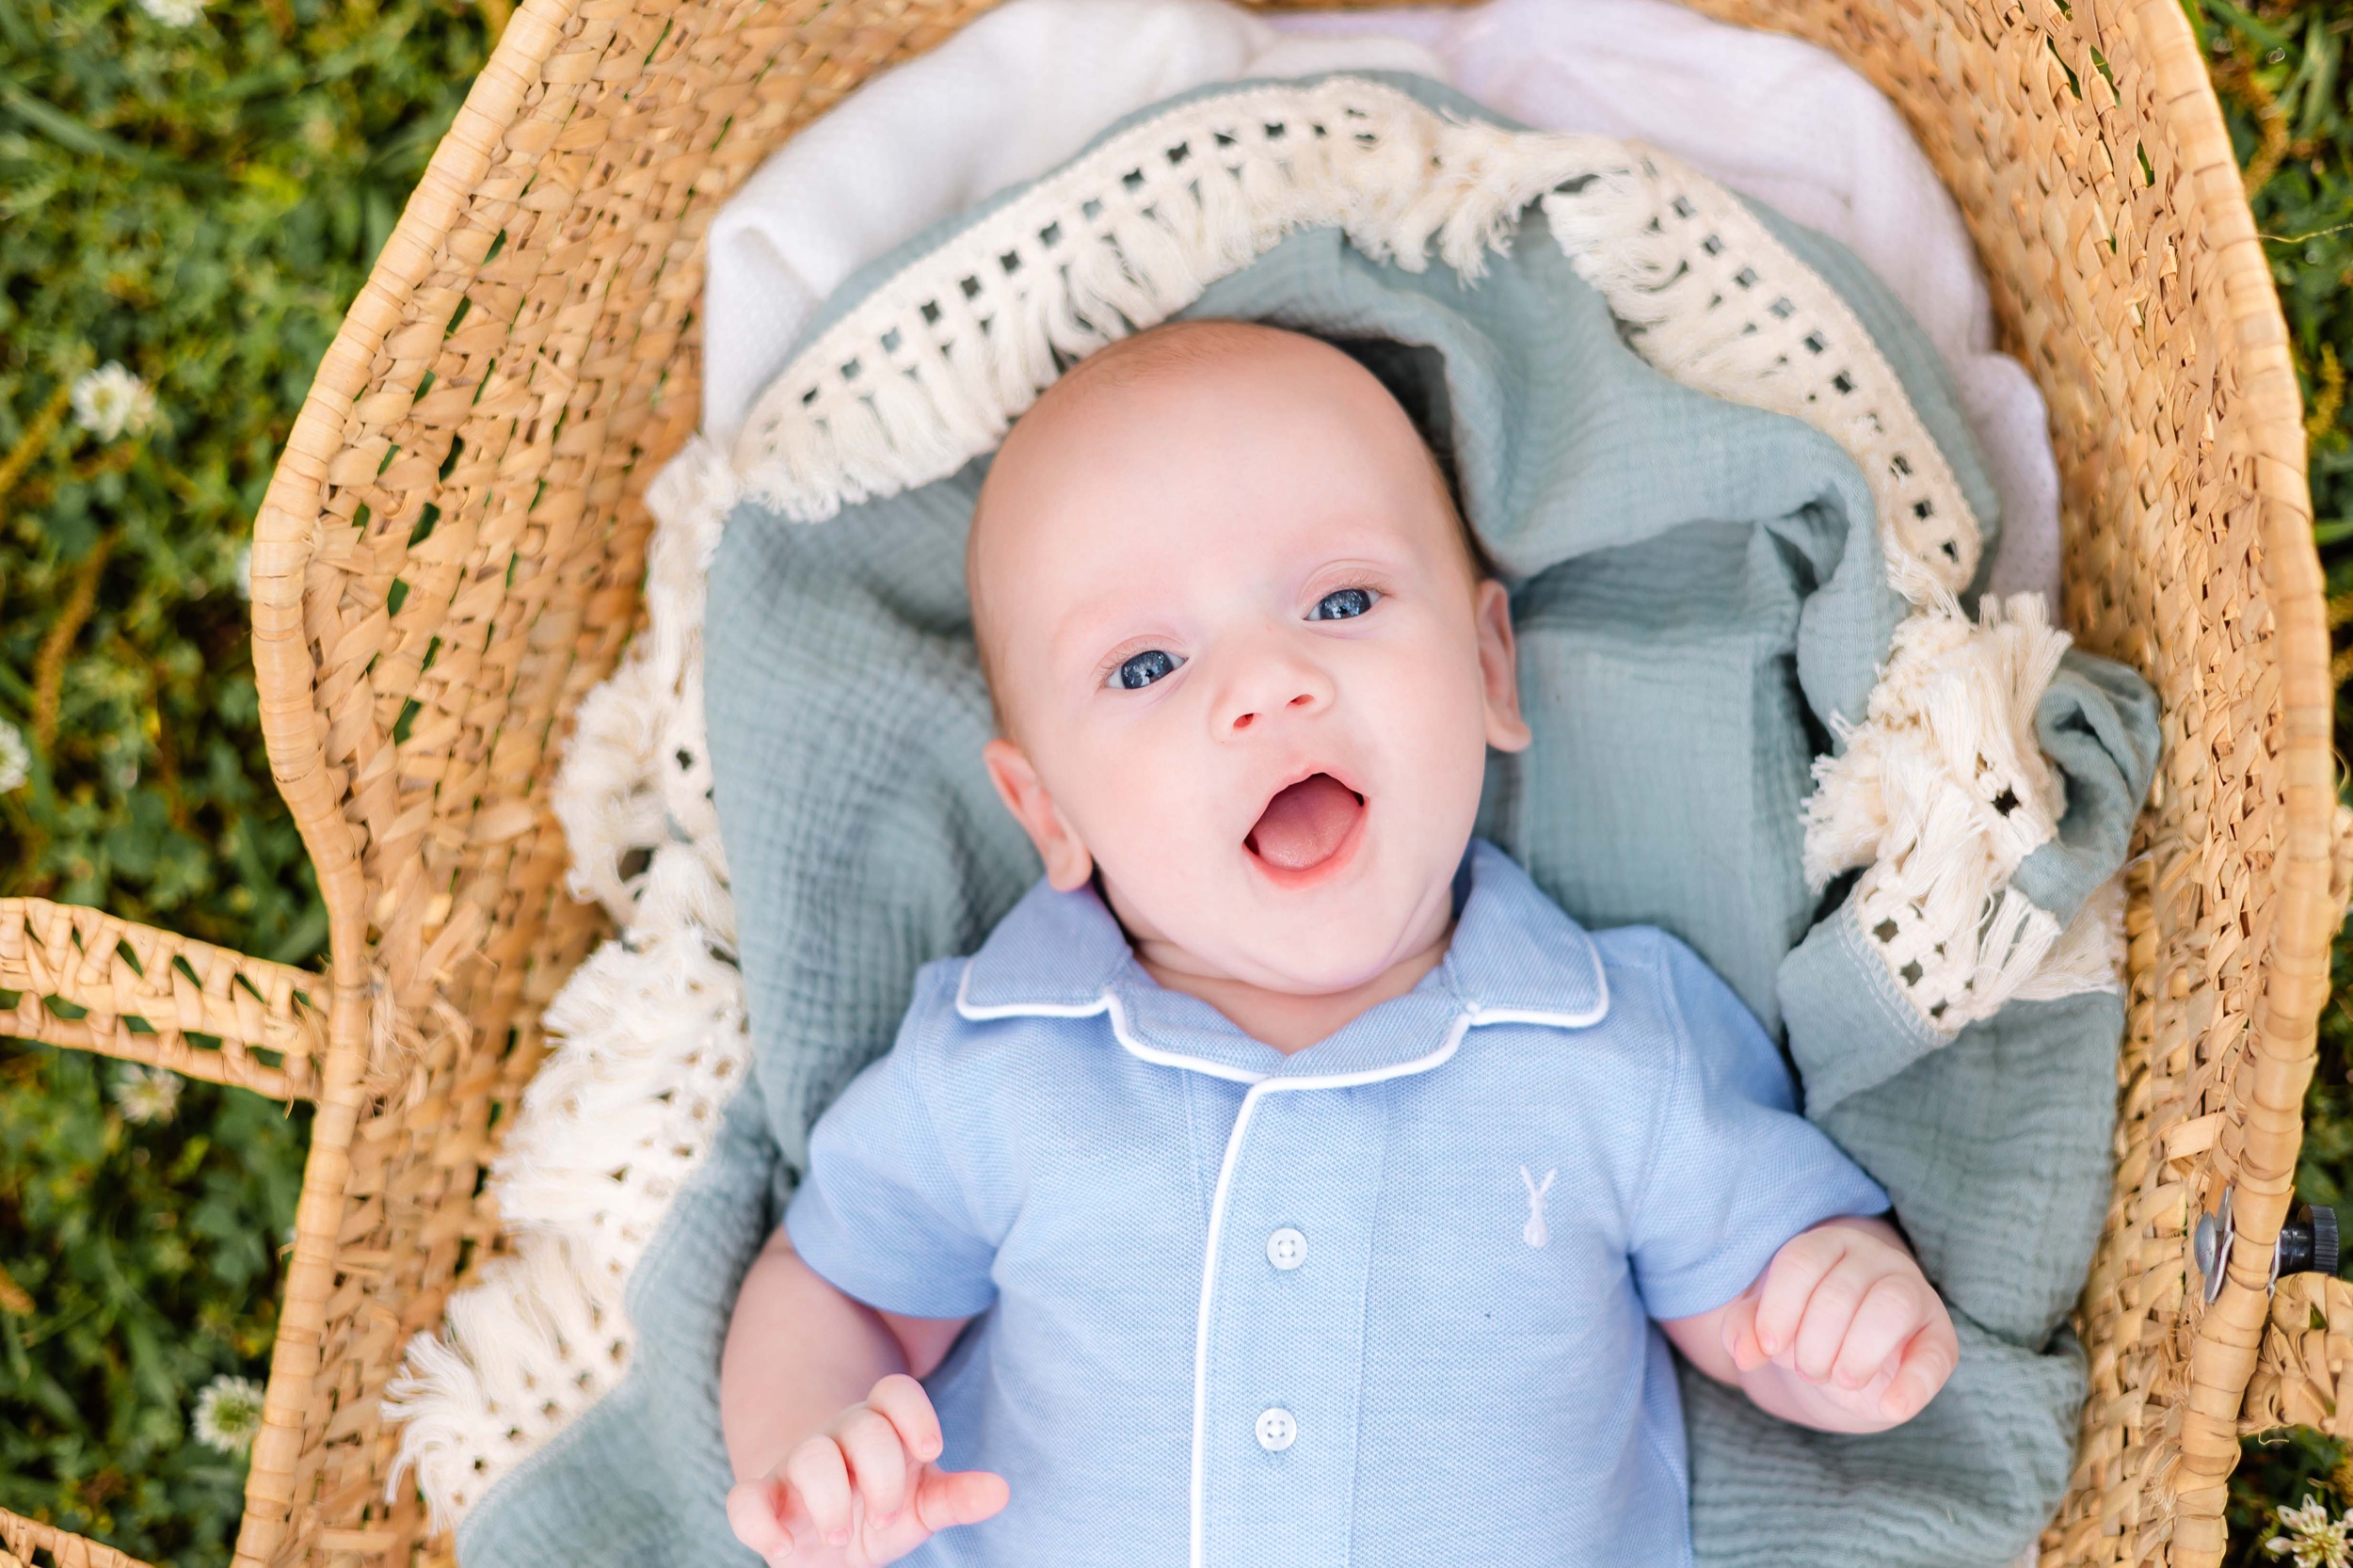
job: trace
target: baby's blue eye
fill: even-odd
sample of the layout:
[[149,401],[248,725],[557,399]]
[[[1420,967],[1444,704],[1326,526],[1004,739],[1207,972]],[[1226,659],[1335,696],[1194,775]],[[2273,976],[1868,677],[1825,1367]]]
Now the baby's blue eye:
[[1369,612],[1378,597],[1373,590],[1356,587],[1335,590],[1319,600],[1307,618],[1311,620],[1333,620],[1357,617]]
[[1129,657],[1114,672],[1109,684],[1131,690],[1146,687],[1173,673],[1181,663],[1164,650],[1150,649]]

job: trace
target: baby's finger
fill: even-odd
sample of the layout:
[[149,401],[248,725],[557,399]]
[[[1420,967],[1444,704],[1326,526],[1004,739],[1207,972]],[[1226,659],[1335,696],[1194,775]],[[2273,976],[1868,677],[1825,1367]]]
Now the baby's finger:
[[867,1404],[855,1405],[834,1423],[831,1433],[847,1464],[851,1485],[863,1502],[867,1519],[873,1528],[886,1528],[894,1524],[906,1500],[909,1461],[898,1430],[888,1417]]
[[782,1520],[787,1504],[782,1483],[772,1478],[738,1483],[728,1495],[725,1508],[732,1530],[743,1544],[774,1565],[789,1560],[793,1553],[793,1538]]
[[1858,1307],[1876,1277],[1850,1259],[1844,1259],[1821,1278],[1808,1298],[1792,1350],[1792,1362],[1800,1374],[1816,1383],[1826,1382],[1853,1321]]
[[1000,1476],[985,1471],[944,1472],[926,1464],[918,1482],[915,1511],[923,1527],[934,1533],[955,1526],[979,1523],[997,1514],[1009,1502],[1010,1487]]
[[1846,1254],[1842,1231],[1833,1228],[1806,1232],[1783,1246],[1768,1268],[1756,1306],[1754,1333],[1767,1356],[1780,1356],[1796,1339],[1810,1297],[1821,1280],[1833,1270]]
[[1737,1370],[1746,1373],[1765,1365],[1769,1359],[1757,1338],[1755,1328],[1757,1303],[1757,1292],[1748,1291],[1728,1304],[1719,1322],[1722,1347],[1732,1360]]
[[907,1455],[920,1464],[937,1460],[945,1445],[934,1406],[920,1383],[906,1374],[892,1374],[877,1382],[865,1402],[887,1417],[896,1429]]
[[1933,1323],[1922,1329],[1906,1348],[1897,1372],[1879,1400],[1881,1416],[1898,1423],[1911,1420],[1936,1396],[1957,1367],[1958,1343],[1948,1324]]
[[820,1536],[828,1544],[840,1546],[849,1541],[853,1523],[851,1483],[844,1456],[831,1436],[822,1433],[805,1440],[788,1458],[783,1472]]
[[1923,1297],[1929,1288],[1915,1276],[1887,1275],[1871,1284],[1858,1305],[1830,1373],[1832,1383],[1844,1389],[1858,1390],[1869,1384],[1899,1352],[1928,1319]]

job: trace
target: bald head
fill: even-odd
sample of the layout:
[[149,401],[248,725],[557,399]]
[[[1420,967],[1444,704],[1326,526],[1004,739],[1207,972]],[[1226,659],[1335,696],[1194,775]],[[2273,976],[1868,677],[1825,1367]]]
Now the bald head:
[[968,565],[974,620],[1001,730],[982,752],[994,785],[1038,851],[1050,886],[1066,891],[1096,881],[1155,976],[1218,973],[1289,993],[1342,992],[1441,937],[1485,778],[1488,747],[1524,747],[1507,593],[1480,568],[1433,456],[1406,411],[1369,370],[1331,344],[1266,327],[1209,321],[1158,328],[1100,351],[1065,375],[1016,425],[993,466],[975,511]]
[[[1372,374],[1339,348],[1304,334],[1245,321],[1203,320],[1168,323],[1113,343],[1082,360],[1042,394],[1003,442],[976,503],[968,546],[968,578],[978,647],[1000,728],[1012,732],[1020,705],[1008,679],[1006,639],[1038,617],[1018,590],[1052,551],[1056,528],[1115,529],[1132,524],[1139,508],[1119,493],[1122,484],[1149,486],[1158,504],[1168,501],[1172,484],[1193,492],[1204,507],[1246,506],[1264,488],[1238,457],[1275,425],[1295,438],[1278,450],[1287,464],[1346,463],[1361,470],[1368,456],[1377,458],[1441,516],[1471,586],[1490,574],[1476,540],[1461,518],[1443,471],[1405,410]],[[1183,525],[1156,504],[1157,528]]]

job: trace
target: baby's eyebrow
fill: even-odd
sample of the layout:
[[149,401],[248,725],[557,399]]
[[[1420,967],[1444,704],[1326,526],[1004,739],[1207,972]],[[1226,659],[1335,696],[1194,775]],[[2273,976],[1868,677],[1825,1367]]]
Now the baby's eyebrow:
[[1082,661],[1090,664],[1099,663],[1122,634],[1116,630],[1121,623],[1133,618],[1133,612],[1125,606],[1114,607],[1094,599],[1073,607],[1048,631],[1048,645],[1049,662],[1057,666]]

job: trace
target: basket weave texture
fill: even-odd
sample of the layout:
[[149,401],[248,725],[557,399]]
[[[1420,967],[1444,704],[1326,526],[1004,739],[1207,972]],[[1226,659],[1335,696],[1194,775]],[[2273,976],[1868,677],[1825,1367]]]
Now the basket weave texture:
[[[57,905],[0,905],[0,985],[24,993],[7,1029],[318,1103],[236,1565],[443,1561],[412,1493],[385,1501],[392,1446],[377,1404],[409,1335],[433,1327],[463,1271],[501,1244],[482,1179],[500,1125],[542,1057],[539,1011],[603,931],[560,887],[568,855],[547,792],[568,716],[639,622],[648,483],[696,424],[704,228],[760,160],[874,72],[936,42],[986,6],[967,0],[527,0],[515,14],[323,363],[255,525],[254,654],[274,774],[306,839],[330,914],[331,974],[311,978]],[[2077,1474],[2043,1545],[2044,1565],[2217,1564],[2226,1483],[2260,1352],[2255,1424],[2318,1410],[2346,1363],[2341,1332],[2306,1343],[2272,1313],[2269,1258],[2288,1201],[2338,900],[2332,898],[2329,655],[2296,385],[2281,314],[2202,60],[2173,0],[1690,0],[1714,16],[1803,36],[1847,58],[1899,106],[1968,218],[2006,339],[2045,392],[2062,477],[2066,618],[2084,646],[2137,666],[2162,694],[2167,750],[2133,865],[2115,1195],[2077,1320],[2093,1369]],[[2240,1240],[2211,1305],[2189,1253],[2191,1222],[2231,1192]],[[0,1534],[8,1553],[79,1563],[74,1537]]]

